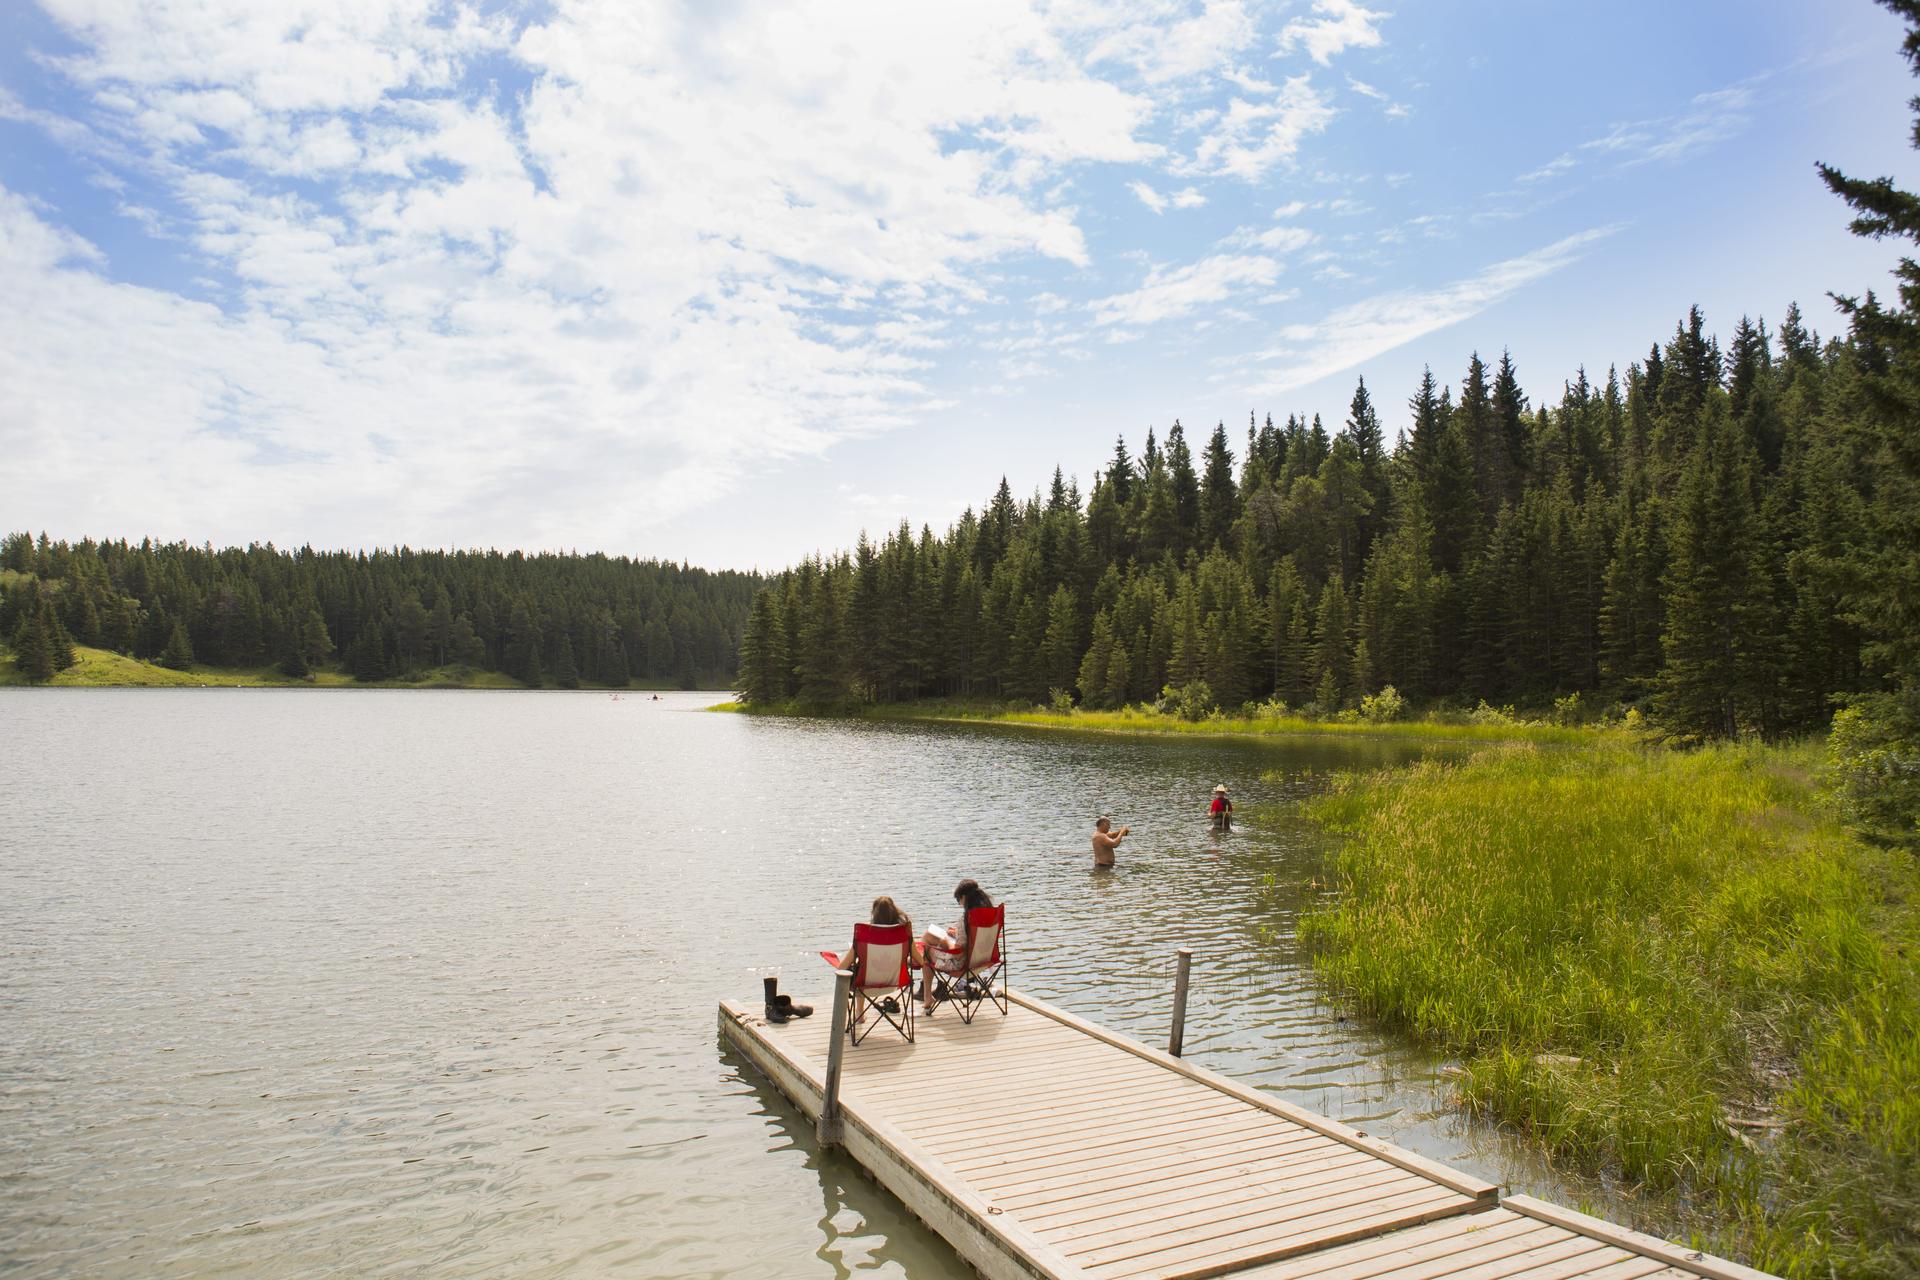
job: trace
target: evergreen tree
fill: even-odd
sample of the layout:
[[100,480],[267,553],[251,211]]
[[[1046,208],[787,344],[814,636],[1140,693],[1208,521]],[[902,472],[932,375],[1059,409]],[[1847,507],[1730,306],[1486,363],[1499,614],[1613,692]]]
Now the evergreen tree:
[[835,585],[836,574],[822,571],[815,580],[793,655],[798,678],[798,696],[805,701],[818,704],[838,702],[847,694],[844,660],[841,609]]
[[581,681],[569,633],[562,628],[554,649],[553,680],[557,687],[569,689],[579,689]]
[[1095,615],[1090,643],[1080,664],[1076,682],[1083,704],[1096,707],[1110,705],[1107,698],[1109,681],[1108,669],[1113,649],[1113,637],[1109,616],[1104,610]]
[[1177,419],[1168,432],[1165,448],[1165,467],[1176,532],[1171,548],[1179,556],[1197,544],[1200,531],[1200,484],[1182,425]]
[[[1744,706],[1752,692],[1746,679],[1745,651],[1751,640],[1752,507],[1744,456],[1727,426],[1710,424],[1691,458],[1676,496],[1674,535],[1667,579],[1668,623],[1663,639],[1664,661],[1658,680],[1658,705],[1662,721],[1676,734],[1695,737],[1731,736],[1740,730]],[[1715,416],[1724,424],[1724,410]]]
[[1135,481],[1135,474],[1132,461],[1125,444],[1123,434],[1116,437],[1114,452],[1106,473],[1106,480],[1111,488],[1114,499],[1121,508],[1125,508],[1131,500]]
[[184,623],[176,619],[172,622],[168,637],[159,658],[160,665],[183,671],[187,670],[193,665],[194,657],[192,647]]
[[1351,440],[1359,471],[1360,486],[1367,496],[1367,511],[1359,521],[1359,544],[1356,550],[1356,561],[1365,561],[1374,540],[1391,514],[1383,430],[1362,376],[1351,400],[1343,434]]
[[11,639],[15,666],[29,681],[44,682],[51,680],[58,670],[54,660],[52,640],[45,623],[43,611],[33,607],[24,614]]
[[769,703],[779,701],[788,696],[786,673],[789,668],[785,628],[775,590],[767,588],[757,595],[742,637],[737,688],[743,700],[749,703]]
[[1516,368],[1508,351],[1504,350],[1493,381],[1490,398],[1496,440],[1490,447],[1501,451],[1500,468],[1505,482],[1500,496],[1503,502],[1517,502],[1522,494],[1530,453],[1530,433],[1526,424],[1527,399],[1519,387]]
[[1081,652],[1080,629],[1075,596],[1065,585],[1055,587],[1049,600],[1045,638],[1045,676],[1047,692],[1057,689],[1071,692],[1075,686]]
[[1199,500],[1199,549],[1204,551],[1215,545],[1231,548],[1233,544],[1233,529],[1240,516],[1240,497],[1233,470],[1234,457],[1228,447],[1224,423],[1219,423],[1206,448]]
[[1313,659],[1316,699],[1323,712],[1331,712],[1345,704],[1351,685],[1352,670],[1349,631],[1349,606],[1344,585],[1338,573],[1329,578],[1322,590],[1319,603]]
[[1126,705],[1130,698],[1132,666],[1128,648],[1116,635],[1112,640],[1106,663],[1106,677],[1102,700],[1107,707],[1118,707]]

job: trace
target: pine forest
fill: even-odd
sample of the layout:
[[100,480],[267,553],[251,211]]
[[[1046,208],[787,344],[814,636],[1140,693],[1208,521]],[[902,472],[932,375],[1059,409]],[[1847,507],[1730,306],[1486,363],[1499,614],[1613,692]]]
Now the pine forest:
[[1057,468],[1047,489],[1020,500],[1007,485],[940,535],[905,525],[836,557],[806,559],[756,596],[745,634],[739,688],[748,703],[838,704],[963,696],[1108,708],[1156,700],[1194,714],[1267,704],[1332,715],[1387,687],[1415,705],[1641,706],[1675,737],[1775,736],[1823,728],[1841,696],[1880,687],[1889,635],[1860,574],[1913,492],[1905,474],[1883,467],[1885,414],[1875,394],[1889,357],[1868,323],[1882,314],[1869,297],[1846,336],[1822,339],[1791,306],[1776,328],[1743,317],[1723,344],[1696,308],[1638,361],[1596,377],[1577,369],[1550,402],[1529,403],[1514,358],[1470,356],[1457,389],[1428,372],[1409,397],[1410,426],[1388,447],[1374,394],[1362,377],[1343,420],[1330,430],[1318,415],[1248,420],[1243,434],[1220,423],[1200,442],[1177,421],[1136,452],[1121,438],[1084,493]]
[[581,555],[396,550],[359,553],[278,550],[269,545],[232,549],[118,541],[68,543],[14,533],[0,547],[0,635],[8,635],[21,671],[43,681],[73,662],[76,642],[184,669],[199,664],[238,669],[270,665],[297,679],[334,663],[361,681],[403,680],[442,666],[502,673],[526,685],[710,687],[733,679],[739,638],[749,604],[763,581],[755,574],[709,571],[663,562]]

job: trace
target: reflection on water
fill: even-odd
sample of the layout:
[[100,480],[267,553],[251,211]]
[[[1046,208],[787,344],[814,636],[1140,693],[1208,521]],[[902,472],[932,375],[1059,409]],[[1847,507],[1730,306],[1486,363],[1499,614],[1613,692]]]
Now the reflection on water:
[[[1322,1001],[1291,939],[1321,850],[1301,822],[1211,833],[1203,809],[1213,783],[1226,780],[1243,809],[1306,795],[1332,770],[1393,765],[1417,748],[1381,741],[1242,744],[965,728],[765,720],[698,713],[712,694],[612,701],[606,694],[197,690],[0,693],[9,762],[0,790],[0,1268],[73,1275],[339,1274],[968,1275],[958,1259],[838,1154],[818,1152],[797,1112],[715,1043],[715,1001],[756,996],[763,972],[804,997],[827,986],[816,949],[842,943],[874,894],[891,893],[922,925],[952,916],[951,885],[970,874],[1009,905],[1008,945],[1015,984],[1150,1042],[1165,1041],[1174,948],[1197,951],[1186,1050],[1196,1060],[1480,1173],[1553,1193],[1553,1183],[1445,1108],[1432,1062],[1340,1017]],[[1090,869],[1089,824],[1102,810],[1135,827],[1112,873]]]

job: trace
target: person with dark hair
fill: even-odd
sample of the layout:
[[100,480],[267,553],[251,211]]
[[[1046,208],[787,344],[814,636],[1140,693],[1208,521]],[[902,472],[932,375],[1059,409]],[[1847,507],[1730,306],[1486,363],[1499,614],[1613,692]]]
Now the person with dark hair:
[[1109,817],[1103,815],[1097,819],[1092,840],[1093,863],[1096,869],[1113,867],[1115,863],[1115,851],[1120,842],[1130,831],[1130,827],[1124,825],[1115,830]]
[[965,946],[967,912],[977,908],[994,906],[992,900],[973,878],[965,878],[958,884],[953,895],[962,912],[958,926],[930,927],[920,939],[920,958],[922,966],[922,981],[921,988],[923,1009],[930,1013],[934,1007],[935,984],[931,978],[932,958],[935,951],[958,952]]

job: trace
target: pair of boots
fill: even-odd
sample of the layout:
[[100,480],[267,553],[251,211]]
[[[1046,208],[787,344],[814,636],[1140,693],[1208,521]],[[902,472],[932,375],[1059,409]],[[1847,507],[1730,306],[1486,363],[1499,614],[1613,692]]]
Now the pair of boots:
[[812,1006],[796,1003],[790,996],[777,991],[778,977],[763,978],[765,993],[765,1020],[771,1024],[783,1024],[791,1019],[809,1017],[814,1011]]

